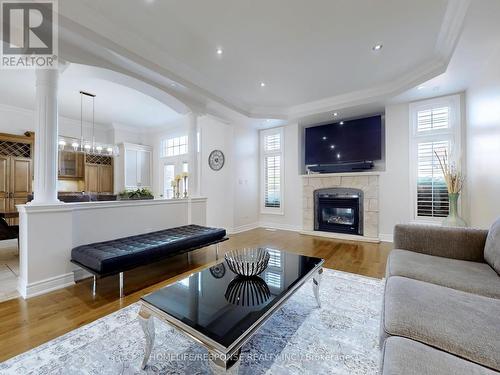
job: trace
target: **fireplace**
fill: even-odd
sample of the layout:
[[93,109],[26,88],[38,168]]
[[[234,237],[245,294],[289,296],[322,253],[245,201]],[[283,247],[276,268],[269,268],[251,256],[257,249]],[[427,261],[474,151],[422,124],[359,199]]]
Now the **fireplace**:
[[358,235],[363,235],[363,193],[360,189],[340,188],[330,188],[328,189],[319,189],[314,192],[314,230]]

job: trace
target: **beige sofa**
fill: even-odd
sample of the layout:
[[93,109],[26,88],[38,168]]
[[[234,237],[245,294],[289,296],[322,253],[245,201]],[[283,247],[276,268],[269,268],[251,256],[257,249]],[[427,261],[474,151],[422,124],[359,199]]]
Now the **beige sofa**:
[[395,227],[394,241],[395,249],[389,255],[386,272],[386,283],[381,324],[381,343],[383,347],[382,374],[416,374],[499,374],[500,367],[500,218],[489,231],[473,229],[410,225],[399,225]]

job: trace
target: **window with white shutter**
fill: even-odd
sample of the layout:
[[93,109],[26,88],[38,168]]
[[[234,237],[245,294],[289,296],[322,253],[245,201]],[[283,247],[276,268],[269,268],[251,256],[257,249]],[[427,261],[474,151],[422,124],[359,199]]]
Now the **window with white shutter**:
[[412,128],[410,144],[411,148],[410,168],[412,173],[412,187],[411,191],[414,204],[414,218],[418,220],[431,221],[440,220],[448,215],[449,206],[447,189],[437,156],[449,155],[451,161],[458,162],[460,154],[460,98],[458,95],[449,97],[434,99],[410,104],[410,113]]
[[262,204],[262,213],[272,213],[283,214],[283,187],[282,183],[283,175],[283,133],[282,128],[266,130],[261,132],[261,148]]

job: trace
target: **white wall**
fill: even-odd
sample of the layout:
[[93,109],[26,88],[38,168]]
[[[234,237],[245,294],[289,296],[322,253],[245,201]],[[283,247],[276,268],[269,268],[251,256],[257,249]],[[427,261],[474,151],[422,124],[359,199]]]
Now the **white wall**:
[[[207,221],[208,225],[232,229],[234,225],[233,218],[234,196],[233,190],[234,182],[233,136],[233,126],[209,116],[204,116],[199,119],[200,138],[201,140],[200,155],[200,175],[201,179],[200,188],[200,192],[201,196],[208,198],[207,205]],[[211,152],[216,149],[222,151],[225,156],[225,165],[221,170],[217,171],[212,170],[208,164],[208,159]]]
[[468,202],[471,225],[477,227],[488,228],[496,218],[500,217],[500,81],[500,46],[497,42],[497,49],[492,51],[492,55],[479,73],[476,79],[466,92],[467,122],[467,176]]
[[409,104],[404,104],[390,105],[386,107],[385,118],[385,172],[381,172],[379,179],[379,237],[385,241],[392,241],[393,231],[394,225],[401,223],[407,223],[411,218],[410,193],[409,156]]
[[241,125],[235,125],[233,131],[233,170],[234,204],[234,216],[233,231],[240,231],[257,226],[259,218],[259,142],[258,131],[253,127]]
[[[300,176],[300,150],[299,145],[301,141],[301,132],[297,123],[292,123],[284,127],[284,164],[283,205],[284,211],[283,215],[275,214],[260,214],[260,222],[261,226],[267,226],[275,228],[294,230],[298,230],[302,229],[302,179]],[[259,213],[262,204],[259,197]]]
[[[205,115],[199,117],[198,124],[200,135],[200,153],[199,157],[200,179],[200,195],[208,198],[207,209],[207,225],[223,227],[230,232],[241,231],[258,226],[258,131],[253,127],[238,123],[229,123],[212,116]],[[187,135],[188,129],[188,117],[186,116],[171,124],[162,131],[150,135],[150,143],[154,148],[153,164],[154,176],[154,194],[159,197],[163,192],[163,165],[182,158],[188,161],[187,155],[175,159],[167,158],[160,158],[159,150],[162,139]],[[209,153],[217,149],[223,151],[225,158],[225,166],[219,171],[213,171],[208,164]]]

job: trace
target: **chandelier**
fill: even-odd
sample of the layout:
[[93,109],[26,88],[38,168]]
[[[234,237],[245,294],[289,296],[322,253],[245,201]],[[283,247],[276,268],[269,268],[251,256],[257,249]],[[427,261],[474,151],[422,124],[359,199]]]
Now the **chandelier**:
[[[69,145],[75,152],[80,151],[89,154],[105,155],[114,156],[118,155],[118,148],[112,145],[101,143],[97,143],[95,139],[95,101],[96,95],[85,91],[80,91],[80,139],[69,137],[59,136],[59,145],[62,151]],[[92,132],[91,139],[87,140],[84,136],[83,115],[83,101],[89,97],[92,102]]]

